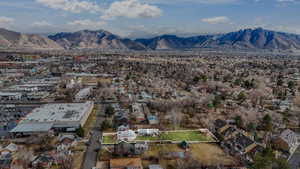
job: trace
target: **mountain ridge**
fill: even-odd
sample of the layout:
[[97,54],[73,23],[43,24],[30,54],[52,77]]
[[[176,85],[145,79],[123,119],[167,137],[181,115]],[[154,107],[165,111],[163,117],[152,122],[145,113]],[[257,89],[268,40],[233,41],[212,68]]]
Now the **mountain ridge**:
[[12,31],[1,28],[0,29],[0,48],[19,48],[38,49],[62,49],[62,47],[55,42],[46,37],[35,34],[24,34],[17,32]]
[[146,48],[145,46],[141,44],[130,39],[122,38],[120,36],[116,35],[104,30],[97,30],[93,31],[87,30],[76,31],[78,32],[68,33],[64,33],[64,32],[53,35],[48,36],[49,39],[51,39],[59,44],[66,49],[110,49],[131,50],[129,49],[136,50],[145,50]]
[[146,38],[134,39],[124,38],[105,30],[84,30],[73,32],[63,32],[54,34],[47,37],[35,34],[25,34],[0,28],[0,47],[5,48],[30,48],[34,49],[38,48],[47,49],[100,49],[107,50],[105,49],[124,50],[170,50],[193,49],[201,49],[206,48],[219,49],[256,50],[287,51],[300,50],[300,35],[269,30],[261,28],[249,29],[243,29],[238,31],[214,35],[202,35],[186,37],[181,37],[174,35],[162,35],[151,38]]
[[[254,29],[245,29],[234,32],[224,33],[226,34],[212,35],[204,35],[189,37],[181,38],[176,36],[176,43],[180,39],[183,43],[191,39],[203,39],[197,42],[197,40],[190,44],[189,48],[220,48],[243,49],[255,49],[278,50],[294,50],[292,49],[300,50],[300,35],[288,33],[272,31],[270,30],[266,30],[262,28],[258,28]],[[166,48],[167,43],[175,42],[170,40],[175,38],[174,37],[161,35],[163,36],[159,36],[149,39],[137,39],[135,40],[155,50],[162,48],[160,47]],[[180,46],[168,45],[168,49],[172,49],[180,48],[184,47],[180,44]],[[161,43],[164,46],[160,46]]]

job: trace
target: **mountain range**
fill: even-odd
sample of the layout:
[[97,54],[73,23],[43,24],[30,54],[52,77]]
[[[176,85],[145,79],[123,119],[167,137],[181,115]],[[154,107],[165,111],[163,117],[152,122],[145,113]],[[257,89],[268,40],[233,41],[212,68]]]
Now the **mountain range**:
[[121,37],[104,30],[90,31],[92,30],[85,30],[69,33],[58,33],[47,37],[45,36],[34,34],[24,34],[3,29],[0,29],[0,48],[19,48],[42,49],[84,49],[133,50],[170,50],[193,49],[211,48],[216,49],[228,49],[257,50],[296,51],[300,50],[300,35],[293,34],[273,31],[260,28],[254,29],[246,29],[234,32],[216,35],[204,35],[188,37],[179,37],[175,35],[164,35],[146,39],[136,39],[134,40]]

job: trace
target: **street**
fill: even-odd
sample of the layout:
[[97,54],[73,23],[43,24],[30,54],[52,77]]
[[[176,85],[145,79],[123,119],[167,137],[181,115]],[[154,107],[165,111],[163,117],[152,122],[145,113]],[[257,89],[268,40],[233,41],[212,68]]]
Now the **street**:
[[[97,115],[96,122],[89,141],[89,146],[88,144],[87,149],[84,158],[83,162],[82,169],[91,169],[96,166],[97,158],[97,151],[94,151],[101,148],[101,143],[100,145],[99,141],[102,136],[102,134],[100,130],[99,129],[100,124],[101,126],[102,121],[101,117]],[[100,108],[99,112],[96,113],[98,113],[104,110],[103,107],[105,106],[101,105]]]

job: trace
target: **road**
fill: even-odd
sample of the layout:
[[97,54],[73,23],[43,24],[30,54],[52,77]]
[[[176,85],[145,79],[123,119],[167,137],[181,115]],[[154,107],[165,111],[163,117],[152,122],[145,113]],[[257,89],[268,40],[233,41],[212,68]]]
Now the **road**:
[[[102,118],[101,117],[97,115],[95,126],[95,127],[92,132],[92,134],[89,141],[89,145],[87,148],[84,158],[83,162],[82,169],[91,169],[96,166],[97,158],[97,151],[94,150],[99,149],[101,148],[101,145],[99,141],[101,139],[102,135],[102,133],[99,128],[96,127],[99,126],[100,126],[102,122]],[[99,105],[100,109],[99,112],[104,110],[104,105]]]
[[300,166],[300,144],[297,149],[294,153],[290,158],[288,161],[289,165],[291,169],[298,169]]

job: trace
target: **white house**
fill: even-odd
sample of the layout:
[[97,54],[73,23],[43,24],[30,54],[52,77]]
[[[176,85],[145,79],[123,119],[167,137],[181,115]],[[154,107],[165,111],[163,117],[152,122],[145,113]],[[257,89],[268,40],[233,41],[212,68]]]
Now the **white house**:
[[117,133],[117,137],[118,141],[131,141],[135,140],[137,136],[135,132],[132,130],[128,130],[124,131],[118,131]]
[[145,135],[148,136],[158,136],[159,134],[159,129],[138,129],[137,131],[138,135],[145,136]]

